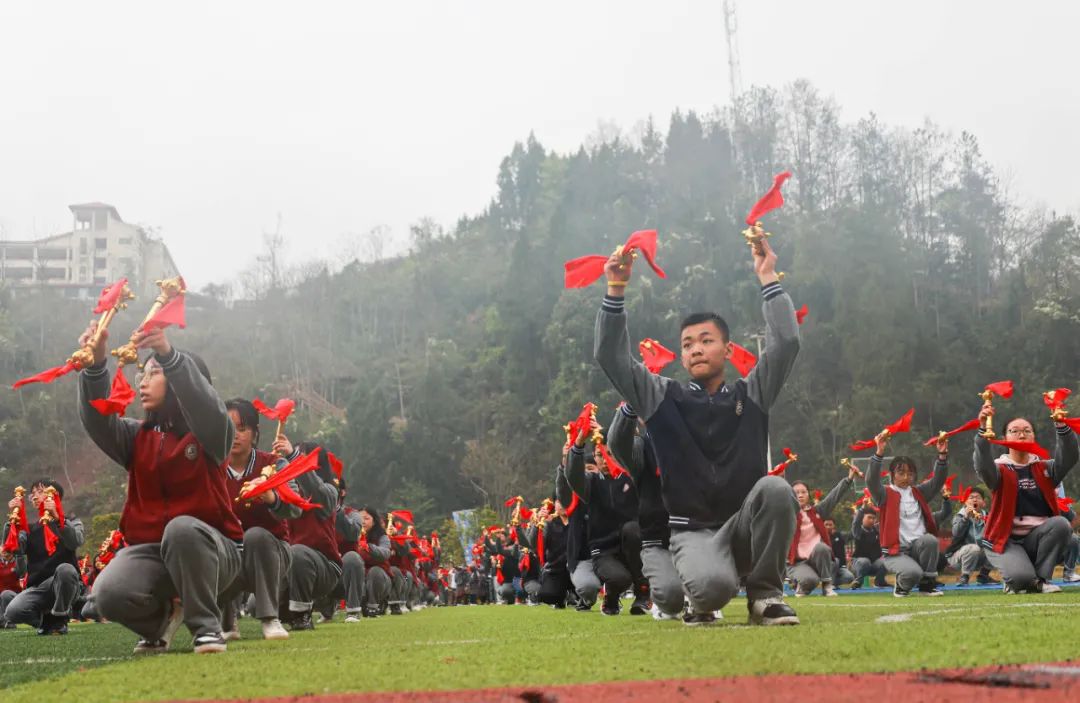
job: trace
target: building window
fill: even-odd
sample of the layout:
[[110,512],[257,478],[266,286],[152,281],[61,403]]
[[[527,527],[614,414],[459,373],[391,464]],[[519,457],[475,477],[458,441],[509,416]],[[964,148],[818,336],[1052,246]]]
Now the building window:
[[32,268],[26,267],[9,267],[5,269],[5,277],[15,280],[27,280],[32,279],[33,273]]
[[67,260],[67,250],[62,248],[38,248],[38,260]]
[[94,267],[95,271],[100,270],[106,268],[107,264],[107,261],[104,257],[94,258]]
[[10,246],[6,248],[6,258],[9,260],[29,260],[33,259],[33,248],[26,246]]
[[95,238],[95,249],[107,249],[107,242],[108,242],[107,238]]
[[88,230],[92,228],[92,214],[90,213],[81,212],[76,214],[75,230]]
[[42,268],[39,272],[39,276],[40,280],[61,280],[66,278],[66,269],[60,268]]

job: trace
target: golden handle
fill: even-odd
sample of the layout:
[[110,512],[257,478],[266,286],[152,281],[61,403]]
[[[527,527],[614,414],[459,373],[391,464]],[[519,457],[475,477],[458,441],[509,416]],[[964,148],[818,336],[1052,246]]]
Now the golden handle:
[[127,343],[116,349],[112,350],[111,355],[116,357],[120,368],[127,364],[137,362],[138,354],[135,342],[138,333],[146,322],[152,319],[163,306],[170,300],[186,292],[182,278],[178,276],[173,278],[155,281],[161,291],[155,299],[153,304],[141,323],[131,335]]

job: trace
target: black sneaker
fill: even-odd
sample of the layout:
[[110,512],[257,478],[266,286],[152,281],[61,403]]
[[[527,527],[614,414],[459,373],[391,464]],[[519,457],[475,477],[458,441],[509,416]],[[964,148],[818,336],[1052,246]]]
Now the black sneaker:
[[196,636],[193,641],[193,648],[195,653],[203,654],[206,653],[217,653],[226,652],[227,644],[221,633],[208,633],[202,635]]
[[907,597],[909,595],[910,591],[902,589],[897,585],[894,588],[893,593],[894,597],[899,598]]
[[768,626],[779,625],[796,625],[800,622],[794,610],[784,602],[782,597],[773,597],[752,601],[748,600],[749,624]]
[[379,617],[379,611],[377,607],[368,606],[364,608],[362,612],[362,616],[366,618],[375,618]]
[[575,610],[579,612],[586,612],[591,610],[592,606],[593,605],[589,604],[582,600],[575,606]]
[[976,577],[976,582],[980,585],[998,585],[1000,582],[989,575],[989,573],[984,573],[980,572]]
[[856,590],[860,589],[862,585],[861,580],[862,579],[857,579],[850,585],[850,590]]
[[394,603],[389,606],[389,611],[391,615],[402,615],[403,613],[402,609],[400,604]]
[[558,602],[552,605],[552,607],[557,610],[566,609],[566,606],[567,607],[565,602]]
[[943,596],[944,592],[938,587],[941,585],[932,579],[926,579],[919,583],[919,592],[924,595],[934,597],[939,596]]
[[602,615],[609,616],[618,616],[621,611],[621,607],[617,605],[610,607],[604,604],[601,609]]
[[957,582],[957,586],[968,586],[970,583],[970,574],[962,574],[959,578]]
[[699,626],[707,626],[714,625],[716,621],[715,615],[711,612],[703,613],[696,613],[688,611],[682,615],[683,625],[694,627]]
[[291,623],[291,631],[299,631],[314,630],[315,626],[312,620],[312,615],[310,611],[300,613],[295,613]]
[[644,615],[649,612],[651,605],[647,597],[639,596],[633,602],[630,608],[630,615]]

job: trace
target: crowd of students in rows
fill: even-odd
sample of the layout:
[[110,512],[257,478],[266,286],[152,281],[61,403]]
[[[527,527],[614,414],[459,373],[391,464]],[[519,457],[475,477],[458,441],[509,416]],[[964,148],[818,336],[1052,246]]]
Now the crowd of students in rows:
[[[619,614],[622,594],[630,592],[630,613],[706,626],[743,589],[751,625],[798,625],[798,616],[784,597],[786,580],[800,597],[820,586],[828,597],[848,575],[839,566],[826,518],[855,484],[855,468],[821,501],[811,503],[807,487],[767,471],[768,418],[800,351],[800,330],[794,307],[775,270],[776,256],[766,240],[752,247],[766,327],[765,349],[743,378],[725,379],[725,366],[733,352],[727,323],[716,313],[689,314],[680,326],[680,357],[691,380],[684,384],[650,370],[632,354],[624,299],[635,258],[621,247],[606,262],[607,291],[596,321],[595,359],[622,400],[606,430],[587,412],[575,423],[555,474],[553,496],[531,515],[519,503],[509,527],[488,529],[472,548],[473,573],[440,571],[439,539],[416,536],[407,514],[348,508],[340,464],[317,443],[294,444],[278,431],[269,454],[258,450],[259,414],[248,400],[222,401],[213,388],[209,371],[198,355],[173,348],[161,327],[136,333],[137,347],[152,351],[137,385],[144,420],[97,412],[93,405],[111,394],[104,335],[89,327],[79,343],[92,349],[94,362],[79,372],[79,410],[84,427],[98,447],[129,473],[118,537],[83,574],[90,588],[84,592],[75,553],[85,536],[80,522],[62,512],[62,489],[50,480],[35,483],[30,497],[42,520],[18,525],[8,547],[25,588],[4,598],[7,622],[30,624],[43,633],[63,633],[81,594],[87,600],[79,613],[119,623],[137,634],[136,653],[166,652],[180,624],[189,628],[196,653],[224,652],[242,612],[260,621],[265,639],[283,639],[332,615],[342,599],[347,621],[453,600],[539,603]],[[987,433],[975,434],[973,466],[991,494],[989,513],[980,516],[976,497],[956,517],[957,548],[945,550],[966,576],[986,580],[995,568],[1010,592],[1053,592],[1052,572],[1077,544],[1057,490],[1078,459],[1077,437],[1063,415],[1055,415],[1056,443],[1051,459],[1034,454],[1034,425],[1023,417],[1004,424],[1009,451],[995,459]],[[949,464],[949,440],[938,439],[933,469],[921,482],[914,458],[894,456],[884,470],[890,431],[877,435],[865,479],[869,499],[855,519],[853,576],[894,574],[894,595],[940,595],[938,525],[949,518],[929,506],[942,492]],[[273,467],[284,472],[310,458],[314,469],[261,489]],[[988,401],[979,412],[979,422],[989,427],[995,409]]]

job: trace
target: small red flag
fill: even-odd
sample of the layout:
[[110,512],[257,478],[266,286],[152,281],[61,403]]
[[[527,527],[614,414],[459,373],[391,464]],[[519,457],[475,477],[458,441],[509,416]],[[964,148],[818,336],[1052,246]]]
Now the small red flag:
[[128,278],[122,278],[114,283],[102,289],[93,312],[95,314],[101,314],[113,308],[120,302],[120,298],[123,291],[128,282]]
[[943,488],[951,493],[952,487],[954,482],[958,474],[948,475],[944,483]]
[[973,487],[970,486],[965,488],[958,484],[959,493],[956,495],[950,495],[948,499],[960,503],[965,503],[973,491]]
[[156,328],[163,329],[168,326],[175,325],[182,329],[186,327],[185,314],[185,296],[181,294],[175,296],[167,301],[152,318],[143,323],[141,327],[142,331],[149,331]]
[[512,507],[516,504],[524,501],[523,496],[515,496],[508,499],[504,502],[504,507]]
[[642,357],[644,365],[652,373],[659,374],[661,370],[676,359],[675,353],[665,347],[659,342],[651,338],[647,338],[639,343],[639,351]]
[[1076,418],[1066,418],[1060,421],[1069,427],[1075,432],[1080,433],[1080,417]]
[[[980,423],[977,418],[967,422],[960,426],[943,434],[946,438],[954,436],[957,434],[980,428]],[[933,436],[924,442],[924,446],[932,446],[939,441],[939,436]]]
[[1044,403],[1052,412],[1063,408],[1066,400],[1072,392],[1067,388],[1057,388],[1057,389],[1043,393],[1043,399]]
[[294,460],[278,471],[267,480],[239,497],[245,500],[250,500],[265,492],[276,488],[303,474],[318,468],[318,457],[321,447],[316,447],[313,451]]
[[327,457],[329,461],[331,469],[340,482],[343,471],[343,463],[336,455],[329,451],[327,451]]
[[791,463],[797,461],[797,455],[789,448],[785,447],[783,450],[786,460],[777,465],[767,473],[772,476],[778,476],[784,473]]
[[1006,380],[990,384],[985,387],[986,390],[1005,399],[1012,398],[1014,387],[1012,380]]
[[581,412],[577,418],[570,423],[568,432],[570,436],[570,442],[575,444],[582,435],[587,435],[591,433],[592,417],[598,407],[591,402],[585,404]]
[[[908,432],[910,429],[914,413],[914,407],[907,412],[907,413],[894,423],[887,425],[884,429],[891,435]],[[859,451],[877,446],[874,439],[858,441],[848,446],[853,451]]]
[[18,380],[13,384],[12,388],[17,389],[23,386],[33,383],[49,383],[62,376],[74,371],[78,368],[73,362],[68,362],[63,365],[49,369],[32,376]]
[[745,377],[753,368],[757,362],[757,357],[752,353],[740,345],[731,342],[732,351],[729,360],[739,373],[740,375]]
[[771,211],[782,206],[784,201],[781,191],[781,187],[786,180],[792,175],[788,170],[775,176],[773,184],[763,197],[756,203],[746,218],[746,223],[752,226],[756,224],[762,216]]
[[994,444],[1026,453],[1034,454],[1040,458],[1045,460],[1050,458],[1050,452],[1034,441],[1019,441],[991,439],[989,441]]
[[1070,497],[1059,497],[1057,498],[1057,502],[1060,512],[1064,513],[1070,511],[1072,505],[1074,504],[1075,500]]
[[257,411],[269,419],[285,423],[294,411],[295,407],[295,402],[287,398],[283,398],[278,401],[273,408],[268,407],[264,402],[257,398],[251,402]]
[[596,448],[604,459],[605,463],[612,478],[618,478],[622,475],[628,473],[614,458],[609,452],[604,444],[600,443]]
[[283,502],[296,506],[305,511],[320,507],[318,504],[312,503],[305,499],[293,490],[287,482],[280,485],[275,489],[280,500]]
[[796,310],[796,314],[797,322],[800,326],[802,324],[809,313],[809,309],[807,304],[804,304],[800,309]]
[[[590,255],[564,262],[564,288],[579,288],[586,287],[600,278],[603,274],[606,263],[609,257],[598,255]],[[628,254],[636,250],[641,252],[649,265],[659,278],[666,278],[666,274],[655,261],[657,242],[657,230],[642,230],[633,233],[623,246],[623,253]]]
[[129,404],[135,399],[135,392],[127,381],[121,367],[114,377],[109,396],[104,399],[91,400],[90,405],[103,415],[118,415],[123,417]]
[[853,451],[861,451],[866,449],[876,447],[876,441],[872,440],[865,440],[859,441],[849,445],[849,449]]

